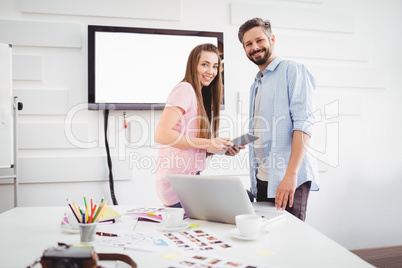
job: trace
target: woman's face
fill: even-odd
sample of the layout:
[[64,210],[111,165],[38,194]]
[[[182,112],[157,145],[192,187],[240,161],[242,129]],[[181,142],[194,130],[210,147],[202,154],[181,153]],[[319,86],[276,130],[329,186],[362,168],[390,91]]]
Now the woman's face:
[[208,86],[213,80],[216,76],[218,72],[218,58],[217,54],[213,52],[203,51],[201,53],[199,62],[197,68],[198,77],[200,82],[202,86]]

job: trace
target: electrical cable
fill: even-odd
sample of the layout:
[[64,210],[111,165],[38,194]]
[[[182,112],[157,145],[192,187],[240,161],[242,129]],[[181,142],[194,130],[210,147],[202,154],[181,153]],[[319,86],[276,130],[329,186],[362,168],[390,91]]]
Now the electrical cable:
[[113,203],[113,205],[118,205],[118,203],[115,196],[114,189],[114,182],[112,168],[112,162],[111,160],[109,147],[107,135],[108,123],[109,110],[104,110],[104,128],[105,144],[107,155],[107,160],[109,171],[109,182],[111,198]]

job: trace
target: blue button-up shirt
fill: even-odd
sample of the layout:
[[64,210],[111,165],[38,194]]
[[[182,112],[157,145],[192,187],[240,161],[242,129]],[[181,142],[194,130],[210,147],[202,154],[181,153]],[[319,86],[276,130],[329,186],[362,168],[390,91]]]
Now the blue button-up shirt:
[[[250,90],[250,106],[249,131],[253,134],[254,118],[254,103],[257,89],[261,85],[261,94],[259,116],[264,121],[262,134],[265,158],[268,176],[268,183],[267,198],[274,198],[278,187],[285,174],[290,158],[293,135],[293,131],[297,130],[302,131],[311,137],[314,122],[313,107],[313,94],[315,87],[315,80],[311,74],[304,65],[291,61],[276,57],[267,67],[264,71],[257,74],[254,82]],[[311,190],[318,190],[318,177],[316,159],[310,154],[307,151],[297,176],[297,187],[307,181],[312,181]],[[251,185],[253,194],[257,195],[256,178],[256,174],[258,165],[255,155],[253,144],[250,144],[249,152]]]

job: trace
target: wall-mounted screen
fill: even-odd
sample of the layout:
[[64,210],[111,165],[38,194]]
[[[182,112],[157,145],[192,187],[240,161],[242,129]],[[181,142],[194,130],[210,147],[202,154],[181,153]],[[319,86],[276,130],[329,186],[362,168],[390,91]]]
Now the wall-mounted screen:
[[184,77],[188,56],[191,50],[196,46],[203,43],[213,43],[219,48],[223,60],[223,33],[219,32],[142,28],[103,26],[88,25],[88,109],[131,110],[163,109],[166,100],[173,87],[181,81]]

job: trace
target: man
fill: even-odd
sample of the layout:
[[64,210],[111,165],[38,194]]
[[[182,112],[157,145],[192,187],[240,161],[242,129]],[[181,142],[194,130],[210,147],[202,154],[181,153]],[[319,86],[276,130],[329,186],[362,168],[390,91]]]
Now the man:
[[318,190],[318,177],[315,159],[310,155],[306,153],[307,144],[311,136],[312,127],[314,123],[312,100],[315,87],[315,81],[313,77],[304,65],[283,59],[275,54],[275,37],[272,33],[270,21],[255,18],[245,22],[239,29],[238,36],[248,58],[259,67],[259,71],[250,89],[250,132],[259,137],[250,147],[250,166],[251,188],[258,202],[265,201],[274,202],[277,209],[286,210],[303,221],[305,220],[308,195],[310,190]]

